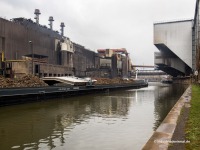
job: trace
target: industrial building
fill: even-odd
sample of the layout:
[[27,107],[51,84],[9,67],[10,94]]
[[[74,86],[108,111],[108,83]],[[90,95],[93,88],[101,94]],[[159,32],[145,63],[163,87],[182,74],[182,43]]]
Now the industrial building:
[[98,67],[99,62],[98,61],[98,56],[96,52],[95,54],[95,52],[85,48],[85,47],[75,43],[73,43],[73,46],[75,51],[73,55],[73,71],[75,76],[81,77],[90,76],[87,73],[87,71],[88,69]]
[[155,52],[154,56],[155,60],[155,65],[157,65],[157,68],[173,76],[181,76],[190,75],[190,74],[192,70],[192,27],[193,21],[191,20],[180,20],[182,21],[167,22],[155,23],[154,26],[154,45],[158,48],[160,52]]
[[104,77],[112,78],[115,77],[129,77],[131,76],[132,68],[131,60],[129,57],[127,50],[125,48],[122,48],[118,49],[98,49],[97,51],[98,53],[96,57],[95,55],[95,63],[94,67],[87,68],[87,76]]
[[73,66],[72,59],[72,55],[74,52],[73,45],[69,38],[64,37],[57,32],[52,29],[52,20],[50,21],[51,26],[48,28],[39,24],[39,18],[38,16],[39,10],[36,9],[35,14],[36,12],[36,22],[34,22],[30,19],[20,18],[15,18],[10,21],[0,18],[0,49],[3,57],[2,58],[3,63],[2,64],[1,74],[4,74],[8,76],[12,75],[33,74],[40,76],[50,76],[71,75],[73,74],[72,70]]
[[[130,59],[127,54],[126,50],[123,49],[125,56],[120,55],[115,52],[114,55],[103,58],[100,54],[90,50],[81,45],[71,41],[68,37],[64,36],[64,29],[65,25],[64,22],[61,22],[60,27],[61,34],[53,29],[53,23],[54,19],[52,15],[49,18],[49,27],[44,25],[40,25],[39,21],[39,17],[41,13],[39,9],[35,9],[35,21],[30,19],[22,18],[15,18],[11,20],[0,18],[0,74],[10,77],[20,76],[26,74],[31,74],[36,75],[40,77],[57,76],[70,76],[72,75],[80,77],[90,76],[97,77],[108,77],[127,76],[130,71],[130,67],[128,67],[130,63]],[[107,58],[110,59],[109,63],[113,65],[108,68],[103,68],[103,61],[106,61]],[[118,61],[117,56],[121,56]]]
[[199,9],[200,9],[199,5],[199,0],[196,0],[196,4],[194,18],[195,19],[164,22],[154,23],[154,44],[158,49],[161,52],[155,52],[154,57],[154,61],[157,68],[175,77],[180,76],[188,76],[192,74],[196,71],[200,72],[200,27],[199,20],[200,22]]

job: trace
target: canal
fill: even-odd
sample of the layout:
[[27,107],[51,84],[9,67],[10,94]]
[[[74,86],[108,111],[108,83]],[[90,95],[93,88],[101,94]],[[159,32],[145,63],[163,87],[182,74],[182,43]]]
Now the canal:
[[175,84],[171,85],[158,83],[150,83],[148,87],[139,89],[135,89],[123,90],[99,94],[94,94],[69,98],[65,98],[11,106],[0,107],[0,150],[17,149],[34,149],[47,150],[49,149],[62,150],[134,150],[141,149],[164,118],[176,102],[186,89],[188,85],[183,85]]

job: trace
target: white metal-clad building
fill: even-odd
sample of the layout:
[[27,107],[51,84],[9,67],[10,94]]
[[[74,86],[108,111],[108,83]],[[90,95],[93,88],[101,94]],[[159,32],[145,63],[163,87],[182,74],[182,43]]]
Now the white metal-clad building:
[[159,69],[164,71],[173,76],[185,75],[189,75],[191,73],[192,69],[192,32],[193,20],[182,20],[180,21],[167,22],[155,23],[154,26],[154,45],[159,49],[160,53],[155,53],[155,65],[157,65]]

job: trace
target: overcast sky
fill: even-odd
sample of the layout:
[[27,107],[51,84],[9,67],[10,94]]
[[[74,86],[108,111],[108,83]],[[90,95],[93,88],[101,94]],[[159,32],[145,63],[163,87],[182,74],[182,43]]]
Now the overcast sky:
[[40,24],[48,26],[48,20],[49,16],[53,16],[55,21],[53,26],[54,30],[61,31],[59,26],[61,22],[65,22],[65,36],[69,37],[74,42],[94,51],[101,48],[126,48],[129,53],[133,63],[135,64],[154,65],[154,51],[158,51],[153,44],[153,23],[155,22],[188,19],[193,19],[194,15],[196,0],[57,0],[53,1],[47,0],[0,0],[0,17],[10,19],[18,17],[22,17],[34,19],[34,10],[39,8],[41,13],[40,18]]

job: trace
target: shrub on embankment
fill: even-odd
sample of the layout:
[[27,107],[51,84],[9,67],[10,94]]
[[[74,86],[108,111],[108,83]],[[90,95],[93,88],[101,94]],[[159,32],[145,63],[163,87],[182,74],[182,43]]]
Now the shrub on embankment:
[[193,85],[192,88],[192,93],[191,106],[190,110],[189,117],[186,128],[186,138],[191,142],[188,144],[186,144],[186,149],[193,150],[199,150],[200,148],[200,86],[198,85]]

